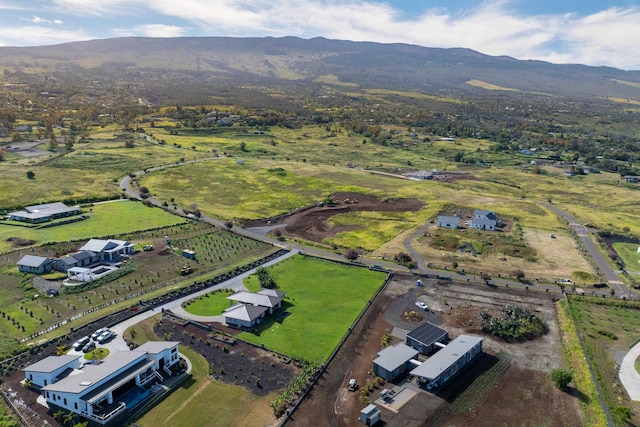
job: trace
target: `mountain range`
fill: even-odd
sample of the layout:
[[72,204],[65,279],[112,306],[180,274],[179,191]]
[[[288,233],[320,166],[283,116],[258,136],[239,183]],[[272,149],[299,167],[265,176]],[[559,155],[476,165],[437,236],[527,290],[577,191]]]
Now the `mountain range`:
[[0,68],[28,73],[50,73],[65,70],[88,72],[123,70],[129,73],[141,72],[166,74],[185,73],[193,77],[226,81],[233,84],[310,83],[359,88],[376,88],[422,92],[438,94],[455,93],[481,94],[490,91],[524,95],[537,95],[581,99],[596,99],[607,98],[634,104],[640,101],[640,71],[624,71],[608,67],[593,67],[575,64],[561,65],[541,61],[519,60],[504,56],[490,56],[468,49],[457,48],[443,49],[404,44],[388,44],[334,40],[322,38],[304,39],[293,37],[240,38],[218,37],[176,38],[137,38],[133,37],[86,41],[35,47],[0,47]]

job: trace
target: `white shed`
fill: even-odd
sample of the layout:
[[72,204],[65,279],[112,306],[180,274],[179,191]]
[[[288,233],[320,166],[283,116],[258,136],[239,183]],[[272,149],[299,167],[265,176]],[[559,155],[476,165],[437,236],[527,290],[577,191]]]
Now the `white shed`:
[[376,424],[380,419],[381,412],[374,404],[369,404],[368,406],[361,410],[360,415],[360,421],[364,424],[368,426],[372,426]]

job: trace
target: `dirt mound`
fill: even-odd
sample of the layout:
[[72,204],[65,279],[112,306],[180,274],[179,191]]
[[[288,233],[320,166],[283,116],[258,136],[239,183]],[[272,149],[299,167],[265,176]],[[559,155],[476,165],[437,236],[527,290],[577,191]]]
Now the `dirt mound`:
[[424,202],[414,199],[404,199],[394,198],[381,200],[374,195],[350,192],[340,192],[333,196],[335,206],[315,206],[296,211],[289,214],[269,219],[245,222],[243,226],[248,227],[275,226],[284,224],[285,226],[277,229],[285,236],[301,238],[307,240],[319,242],[338,233],[358,229],[357,225],[338,226],[332,227],[326,222],[330,217],[341,214],[360,211],[397,212],[418,211],[424,206]]
[[6,241],[12,243],[13,248],[14,247],[21,247],[34,245],[36,242],[35,240],[31,240],[23,239],[15,237],[11,237],[6,239]]

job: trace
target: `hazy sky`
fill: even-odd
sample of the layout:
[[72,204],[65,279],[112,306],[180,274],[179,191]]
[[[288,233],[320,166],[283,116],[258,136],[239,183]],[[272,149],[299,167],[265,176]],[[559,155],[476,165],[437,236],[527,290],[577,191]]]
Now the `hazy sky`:
[[385,42],[402,42],[431,47],[466,47],[491,55],[506,55],[521,59],[537,59],[558,63],[579,63],[598,66],[604,65],[625,69],[640,70],[640,0],[495,0],[481,1],[459,0],[191,0],[0,0],[0,46],[19,46],[55,44],[71,41],[128,36],[168,37],[185,36],[296,36],[306,38],[320,36],[336,39]]

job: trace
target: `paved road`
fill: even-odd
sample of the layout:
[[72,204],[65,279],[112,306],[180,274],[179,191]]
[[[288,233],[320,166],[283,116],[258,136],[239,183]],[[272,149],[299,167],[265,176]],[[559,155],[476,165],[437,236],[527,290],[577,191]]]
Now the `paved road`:
[[584,226],[573,216],[555,206],[544,202],[540,203],[568,222],[569,225],[573,230],[595,264],[603,278],[612,286],[618,296],[635,296],[634,292],[627,288],[618,276],[615,270],[610,265],[607,259],[598,248],[591,236],[589,229]]
[[640,401],[640,375],[635,368],[635,362],[640,356],[640,343],[638,343],[626,354],[620,367],[619,377],[630,398],[635,401]]

